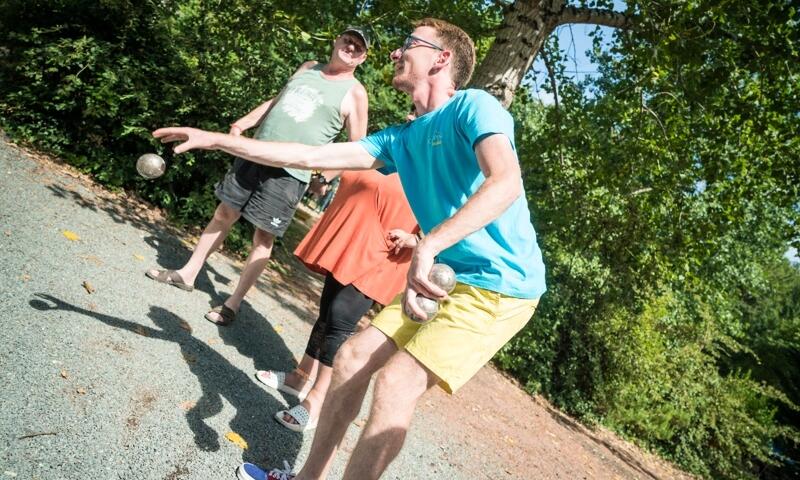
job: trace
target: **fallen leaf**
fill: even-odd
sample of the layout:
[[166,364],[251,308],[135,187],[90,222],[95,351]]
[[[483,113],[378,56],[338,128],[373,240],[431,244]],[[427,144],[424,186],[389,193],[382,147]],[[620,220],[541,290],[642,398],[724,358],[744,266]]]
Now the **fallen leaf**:
[[181,320],[179,326],[184,330],[190,333],[192,333],[192,328],[185,320]]
[[86,390],[84,388],[80,387],[76,389],[76,393],[81,394],[79,395],[84,395],[86,394]]
[[68,379],[69,376],[67,371],[65,370],[61,370],[60,372],[60,376],[65,379]]
[[243,449],[247,449],[248,445],[246,441],[238,434],[234,432],[228,432],[225,436],[225,438],[239,447]]
[[214,337],[207,339],[207,344],[209,344],[210,345],[219,343],[219,339],[217,338],[212,338]]
[[91,294],[96,290],[88,281],[84,281],[82,284],[82,285],[87,292],[87,293]]
[[139,325],[135,328],[134,332],[142,336],[148,337],[149,335],[147,331],[143,326]]
[[12,232],[11,234],[11,231],[7,230],[3,233],[7,236],[11,236]]
[[64,237],[71,241],[76,241],[80,240],[80,237],[75,233],[71,231],[67,230],[63,230],[62,233]]
[[354,425],[359,428],[363,427],[364,426],[366,422],[366,418],[362,418],[353,422],[353,426]]
[[141,261],[145,260],[145,257],[141,255],[137,254],[134,254],[133,256],[136,260]]
[[183,353],[182,355],[185,360],[189,363],[195,363],[197,360],[196,356],[193,355],[188,353]]
[[21,274],[21,279],[23,282],[27,282],[31,280],[32,277],[28,274],[27,273],[22,275]]
[[277,333],[281,333],[283,330],[283,326],[281,325],[276,325],[274,328],[275,332]]
[[86,306],[88,310],[93,311],[97,311],[97,307],[98,308],[96,304],[92,302],[89,302]]
[[196,403],[195,401],[186,401],[179,404],[179,407],[183,410],[187,411],[195,407]]

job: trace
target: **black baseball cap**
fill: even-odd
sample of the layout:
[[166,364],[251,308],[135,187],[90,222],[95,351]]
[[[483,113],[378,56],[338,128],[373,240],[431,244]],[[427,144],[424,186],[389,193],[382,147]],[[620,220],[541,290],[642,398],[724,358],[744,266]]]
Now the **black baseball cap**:
[[355,35],[362,40],[366,48],[369,49],[370,45],[370,36],[366,29],[362,27],[358,26],[349,26],[340,34],[350,33]]

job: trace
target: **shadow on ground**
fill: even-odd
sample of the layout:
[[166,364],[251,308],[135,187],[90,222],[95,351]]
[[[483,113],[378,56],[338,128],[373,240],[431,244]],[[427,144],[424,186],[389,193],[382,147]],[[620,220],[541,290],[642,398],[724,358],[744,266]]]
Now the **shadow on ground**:
[[636,456],[603,438],[586,426],[556,410],[548,406],[544,408],[550,415],[554,421],[571,431],[576,433],[602,447],[606,448],[622,461],[645,478],[657,480],[661,477],[652,471]]
[[[109,326],[153,339],[173,343],[180,347],[181,357],[200,384],[202,395],[186,413],[186,420],[198,448],[207,451],[217,451],[226,432],[216,432],[204,420],[218,414],[223,408],[223,398],[237,411],[230,423],[230,430],[237,433],[247,440],[250,448],[243,450],[243,461],[266,465],[280,465],[283,460],[289,459],[294,463],[302,443],[302,437],[283,428],[269,418],[274,412],[284,408],[282,404],[256,384],[250,372],[244,373],[207,344],[193,335],[191,326],[177,315],[161,307],[151,306],[148,315],[157,328],[79,307],[44,293],[39,293],[28,304],[39,311],[57,310],[75,312],[97,320]],[[227,328],[219,327],[220,335],[225,344],[235,347],[242,355],[253,359],[256,368],[289,368],[292,356],[281,339],[263,318],[251,311],[246,315],[247,321]]]
[[[192,254],[174,236],[155,233],[144,238],[145,242],[156,252],[156,266],[150,266],[154,268],[176,270],[182,268]],[[208,294],[210,298],[209,306],[216,306],[222,304],[227,296],[218,290],[214,285],[214,281],[220,284],[228,286],[233,289],[238,278],[232,279],[217,270],[208,263],[206,263],[195,280],[195,289]]]
[[[54,196],[71,200],[82,208],[97,212],[105,212],[114,222],[128,224],[149,234],[144,240],[156,251],[156,268],[179,269],[184,265],[192,253],[186,246],[185,233],[166,225],[163,220],[165,216],[161,211],[132,196],[126,196],[123,207],[119,197],[104,191],[82,193],[73,187],[71,183],[55,181],[46,186]],[[277,240],[270,265],[261,277],[255,288],[275,299],[285,308],[308,324],[313,324],[316,319],[317,303],[322,287],[322,278],[308,270],[291,254],[310,228],[306,222],[295,219],[283,238]],[[235,287],[242,269],[234,267],[237,274],[236,278],[231,278],[214,269],[207,262],[195,281],[195,288],[210,296],[209,306],[221,305]],[[214,282],[228,287],[226,292],[217,290]],[[225,253],[237,258],[231,251]],[[297,300],[303,305],[298,307]]]

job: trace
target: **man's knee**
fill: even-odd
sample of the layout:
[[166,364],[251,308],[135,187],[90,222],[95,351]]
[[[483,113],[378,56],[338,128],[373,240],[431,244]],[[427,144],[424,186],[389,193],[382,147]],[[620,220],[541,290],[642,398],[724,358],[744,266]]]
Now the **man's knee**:
[[357,376],[361,379],[368,381],[374,372],[381,368],[398,349],[393,342],[377,329],[373,327],[368,328],[350,337],[341,345],[333,361],[334,375],[340,378],[349,379]]
[[256,227],[253,239],[253,248],[261,248],[269,250],[273,247],[274,239],[274,235]]
[[407,400],[414,400],[418,398],[431,386],[436,383],[436,377],[431,373],[411,355],[406,352],[400,352],[391,358],[387,364],[377,375],[375,387],[375,392],[392,397],[402,397]]
[[223,202],[218,205],[218,206],[214,214],[214,220],[224,223],[228,224],[232,224],[238,220],[241,214],[240,212],[229,205]]
[[341,344],[333,360],[333,366],[335,374],[342,376],[349,379],[363,369],[368,361],[368,357],[358,344],[354,337],[350,337]]

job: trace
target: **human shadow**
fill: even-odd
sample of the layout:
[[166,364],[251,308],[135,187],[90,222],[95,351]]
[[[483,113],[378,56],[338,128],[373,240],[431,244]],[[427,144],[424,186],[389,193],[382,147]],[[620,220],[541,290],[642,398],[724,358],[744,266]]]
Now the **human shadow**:
[[[171,235],[164,235],[152,234],[143,239],[156,253],[156,264],[161,268],[175,270],[182,268],[187,262],[192,253],[181,242]],[[194,285],[196,289],[208,294],[211,299],[210,305],[220,305],[228,297],[216,289],[214,281],[226,285],[232,285],[233,280],[216,269],[207,261],[196,278]]]
[[[116,197],[109,198],[101,194],[94,193],[81,182],[77,182],[82,191],[71,187],[73,181],[59,174],[46,188],[56,197],[69,200],[80,207],[94,212],[107,214],[115,223],[128,224],[147,233],[144,240],[155,252],[155,266],[172,270],[181,268],[191,255],[191,251],[179,239],[181,232],[167,223],[159,221],[151,205],[140,201],[125,202]],[[274,299],[285,309],[310,326],[317,320],[317,301],[322,288],[323,278],[309,271],[293,255],[293,250],[310,229],[310,225],[299,218],[292,222],[285,236],[276,240],[274,258],[278,265],[267,267],[278,271],[279,281],[272,276],[273,281],[266,281],[261,277],[254,288]],[[196,289],[209,295],[209,306],[221,305],[235,287],[241,269],[234,267],[236,276],[232,278],[206,262],[195,281]],[[252,311],[244,300],[237,322],[244,316],[253,317]],[[226,286],[228,291],[218,290],[217,285]],[[303,306],[296,305],[299,298],[304,302]],[[255,312],[256,319],[263,318]]]
[[[116,223],[130,225],[149,234],[144,240],[156,251],[156,264],[161,268],[178,269],[186,263],[191,253],[177,238],[181,236],[181,232],[163,221],[152,206],[142,201],[125,201],[93,192],[81,181],[75,182],[59,175],[46,188],[56,197],[69,200],[84,209],[99,213],[103,212]],[[294,258],[292,252],[311,227],[306,220],[295,218],[283,238],[277,239],[273,256],[277,265],[273,265],[281,278],[280,282],[257,282],[256,288],[270,295],[284,307],[308,324],[313,324],[317,316],[308,309],[299,307],[292,300],[302,298],[311,303],[315,302],[323,282],[304,268],[302,264]],[[229,286],[232,292],[239,277],[231,278],[215,269],[207,262],[195,281],[195,288],[210,295],[210,306],[220,305],[229,296],[229,292],[218,291],[215,285]],[[74,188],[72,183],[77,183],[81,189]]]
[[[318,299],[322,284],[321,280],[312,278],[315,274],[307,270],[297,259],[282,260],[288,268],[288,275],[277,280],[271,280],[261,276],[253,288],[272,298],[293,315],[310,325],[316,320],[316,302],[312,305],[309,301]],[[237,276],[232,278],[214,268],[210,262],[206,262],[195,280],[195,289],[209,295],[209,307],[221,305],[230,295],[239,280],[240,269],[232,266]],[[156,253],[156,263],[159,268],[175,270],[180,269],[187,261],[191,254],[178,239],[170,235],[149,235],[143,239]],[[237,318],[237,322],[254,311],[245,299],[242,303]],[[305,299],[308,306],[304,307],[296,305],[297,299]],[[215,285],[224,285],[228,291],[219,290]],[[281,269],[286,270],[282,264]]]
[[54,183],[45,186],[56,197],[70,200],[80,207],[96,213],[103,212],[114,222],[120,224],[128,224],[138,229],[143,230],[153,231],[159,228],[155,222],[154,212],[150,209],[148,205],[140,202],[124,202],[118,199],[109,198],[101,194],[94,193],[82,182],[77,182],[85,193],[82,193],[73,187],[73,182],[60,176],[53,179]]
[[[45,293],[36,293],[29,306],[41,311],[56,310],[75,312],[95,319],[111,327],[124,330],[156,340],[174,343],[180,347],[182,359],[199,381],[203,394],[186,413],[186,419],[197,447],[208,452],[220,449],[220,435],[204,421],[220,413],[223,407],[222,399],[225,398],[236,411],[234,418],[230,421],[230,430],[238,434],[248,442],[248,448],[243,451],[242,460],[263,465],[280,465],[285,460],[295,460],[302,444],[302,437],[281,427],[268,418],[284,405],[255,383],[251,376],[241,371],[210,346],[193,335],[191,326],[175,314],[163,308],[151,305],[148,316],[158,328],[152,328],[143,324],[79,307]],[[285,365],[290,355],[273,330],[264,328],[268,322],[252,320],[241,328],[220,328],[223,341],[235,347],[246,356],[251,356],[257,365]]]

